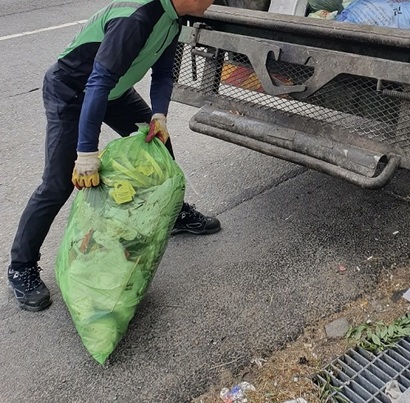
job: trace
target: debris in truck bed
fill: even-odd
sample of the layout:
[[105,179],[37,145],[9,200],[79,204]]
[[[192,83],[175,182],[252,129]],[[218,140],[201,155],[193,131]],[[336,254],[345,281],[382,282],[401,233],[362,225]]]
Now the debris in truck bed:
[[374,25],[386,27],[405,29],[410,28],[410,1],[384,0],[355,0],[339,14],[336,18],[337,21],[366,25]]

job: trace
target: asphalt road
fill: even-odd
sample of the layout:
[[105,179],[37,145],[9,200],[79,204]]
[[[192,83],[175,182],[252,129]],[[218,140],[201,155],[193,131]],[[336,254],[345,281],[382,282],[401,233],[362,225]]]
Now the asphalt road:
[[[83,20],[106,3],[101,0],[60,2],[2,0],[0,7],[0,72],[2,91],[0,102],[0,219],[1,227],[0,248],[1,280],[0,299],[0,403],[35,402],[49,403],[93,402],[152,402],[183,403],[198,395],[219,379],[223,371],[235,371],[255,357],[261,357],[299,334],[305,324],[336,311],[345,303],[373,287],[381,268],[408,264],[410,233],[408,218],[410,205],[402,199],[410,193],[408,173],[401,173],[386,190],[378,191],[363,190],[334,178],[189,131],[187,122],[196,109],[175,103],[171,104],[169,125],[177,158],[189,179],[187,200],[194,202],[201,211],[217,215],[224,226],[219,234],[203,237],[181,235],[172,238],[149,292],[139,307],[126,335],[104,368],[88,356],[76,332],[63,302],[54,278],[54,259],[66,223],[70,202],[65,206],[56,220],[42,250],[43,278],[50,288],[54,302],[49,310],[36,314],[20,311],[9,294],[5,282],[10,247],[20,215],[31,193],[39,183],[43,164],[44,127],[45,123],[40,90],[44,72],[76,32],[80,25],[57,26]],[[102,136],[102,145],[116,136],[105,127]],[[147,94],[148,80],[137,87],[143,95]],[[338,270],[340,263],[347,269],[342,275]],[[38,31],[48,27],[57,27],[51,30]]]

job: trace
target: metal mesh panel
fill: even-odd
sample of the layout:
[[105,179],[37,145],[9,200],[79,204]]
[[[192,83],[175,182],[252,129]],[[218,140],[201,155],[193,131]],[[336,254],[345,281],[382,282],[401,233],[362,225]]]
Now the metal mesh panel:
[[[401,116],[404,120],[401,122],[403,126],[401,130],[397,131],[400,119],[401,108],[409,108],[409,102],[408,101],[387,97],[376,91],[377,85],[377,80],[369,78],[344,74],[337,77],[323,87],[315,94],[308,98],[308,102],[331,109],[330,110],[344,112],[336,118],[335,123],[346,128],[352,128],[357,133],[379,141],[385,141],[389,143],[393,143],[398,140],[398,137],[407,133],[410,123],[408,116]],[[392,90],[398,92],[402,92],[403,88],[400,84],[394,83],[385,83],[384,90]],[[353,115],[363,119],[353,119],[345,114]],[[323,114],[326,120],[329,112]]]
[[361,348],[351,349],[343,356],[335,360],[325,369],[316,376],[315,383],[320,387],[330,385],[330,390],[334,390],[329,397],[329,403],[344,401],[358,403],[390,403],[391,400],[384,393],[386,383],[396,379],[402,392],[406,391],[410,386],[410,338],[405,338],[400,341],[393,347],[387,349],[377,356],[372,353]]
[[[357,76],[348,73],[337,76],[309,97],[298,101],[289,94],[274,96],[266,94],[246,55],[213,49],[195,48],[196,56],[191,55],[191,46],[183,45],[178,53],[175,74],[176,78],[176,87],[195,93],[227,100],[274,113],[298,116],[309,123],[310,127],[331,125],[333,129],[339,127],[376,141],[399,146],[410,151],[410,118],[409,113],[410,101],[404,98],[410,93],[410,88],[400,83],[383,82],[383,88],[377,88],[377,79]],[[274,84],[278,87],[290,87],[306,83],[314,74],[313,67],[288,63],[275,60],[273,56],[268,59],[267,69]]]

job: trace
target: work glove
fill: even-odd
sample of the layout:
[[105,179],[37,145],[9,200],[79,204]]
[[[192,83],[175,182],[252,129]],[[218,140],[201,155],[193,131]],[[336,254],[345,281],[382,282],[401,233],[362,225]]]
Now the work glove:
[[100,181],[99,174],[98,170],[100,166],[100,160],[98,157],[98,151],[94,152],[77,152],[77,161],[76,159],[72,177],[72,182],[77,189],[87,188],[99,185]]
[[146,142],[151,142],[154,137],[158,137],[161,142],[165,144],[169,137],[169,135],[166,123],[166,118],[164,114],[160,113],[155,113],[152,117],[150,122],[148,134],[146,138]]

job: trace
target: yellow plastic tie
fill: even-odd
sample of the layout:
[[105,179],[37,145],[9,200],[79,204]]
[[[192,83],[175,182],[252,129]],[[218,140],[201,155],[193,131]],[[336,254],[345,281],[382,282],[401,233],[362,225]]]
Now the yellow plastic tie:
[[113,186],[115,188],[112,192],[112,196],[114,200],[117,204],[121,204],[126,203],[132,201],[134,196],[136,192],[132,185],[127,181],[118,181],[120,182],[115,182]]

